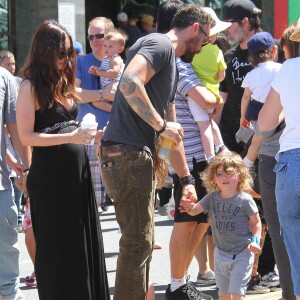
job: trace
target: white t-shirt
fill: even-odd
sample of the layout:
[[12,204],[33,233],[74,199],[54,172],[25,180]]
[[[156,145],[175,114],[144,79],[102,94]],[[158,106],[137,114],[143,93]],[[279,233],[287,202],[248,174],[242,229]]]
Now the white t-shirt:
[[300,99],[299,95],[300,79],[299,70],[300,72],[300,57],[297,58],[289,59],[283,63],[282,67],[276,76],[272,84],[273,89],[280,95],[281,104],[284,110],[286,126],[283,132],[279,141],[280,143],[280,153],[288,150],[300,148]]
[[271,87],[272,82],[276,73],[280,70],[281,64],[270,61],[266,61],[268,62],[261,63],[247,74],[244,79],[242,85],[243,88],[249,88],[252,94],[251,98],[261,103],[265,103],[267,97]]

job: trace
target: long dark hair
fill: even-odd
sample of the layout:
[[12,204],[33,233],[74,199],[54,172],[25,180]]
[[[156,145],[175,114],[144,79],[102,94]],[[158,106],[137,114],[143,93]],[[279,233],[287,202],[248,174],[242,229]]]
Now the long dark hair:
[[282,49],[285,45],[287,49],[290,56],[290,58],[295,58],[300,56],[300,43],[298,42],[292,41],[289,39],[291,35],[295,32],[298,27],[297,28],[297,23],[295,23],[286,28],[281,38],[280,43]]
[[[59,101],[59,96],[60,94],[67,98],[71,98],[77,101],[79,99],[75,91],[75,78],[76,58],[73,46],[72,38],[66,29],[56,21],[52,20],[48,20],[41,24],[37,29],[33,37],[30,49],[21,72],[22,77],[31,81],[34,94],[41,110],[44,110],[52,105],[54,101]],[[58,70],[56,66],[59,52],[62,44],[63,48],[65,47],[65,42],[67,36],[70,40],[71,47],[73,52],[66,63],[62,70]]]

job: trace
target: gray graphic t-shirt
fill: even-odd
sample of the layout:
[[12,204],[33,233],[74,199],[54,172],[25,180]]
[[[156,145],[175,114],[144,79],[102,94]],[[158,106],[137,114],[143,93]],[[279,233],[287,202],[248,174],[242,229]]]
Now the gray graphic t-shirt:
[[201,206],[208,212],[210,216],[213,236],[215,246],[226,253],[234,255],[238,254],[246,248],[250,242],[252,234],[249,228],[249,217],[259,211],[252,197],[248,193],[241,192],[230,198],[222,198],[220,192],[212,192],[205,196],[200,202]]

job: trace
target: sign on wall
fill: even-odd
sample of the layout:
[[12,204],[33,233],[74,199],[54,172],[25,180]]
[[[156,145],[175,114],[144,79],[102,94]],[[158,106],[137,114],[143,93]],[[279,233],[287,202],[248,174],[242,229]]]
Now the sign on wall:
[[74,40],[76,39],[75,20],[75,4],[73,3],[58,3],[58,22],[66,28],[72,37],[73,41]]

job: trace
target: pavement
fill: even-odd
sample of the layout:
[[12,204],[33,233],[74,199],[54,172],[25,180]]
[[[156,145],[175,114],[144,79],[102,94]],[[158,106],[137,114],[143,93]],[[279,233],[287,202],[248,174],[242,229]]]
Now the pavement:
[[[156,241],[162,245],[162,249],[158,250],[154,250],[151,266],[150,275],[150,280],[153,282],[155,290],[155,300],[164,300],[164,295],[166,287],[170,280],[169,251],[168,252],[169,241],[173,225],[173,221],[169,220],[166,216],[160,216],[156,211],[155,216],[155,229]],[[100,213],[100,219],[103,233],[107,270],[111,299],[113,299],[115,274],[116,268],[116,263],[119,247],[118,245],[120,236],[118,225],[116,221],[113,207],[109,207],[108,211]],[[24,234],[20,233],[19,236],[20,258],[20,287],[27,300],[39,300],[37,289],[25,286],[24,281],[25,277],[32,274],[33,266],[26,249],[24,238]],[[262,295],[247,295],[245,299],[260,300],[277,300],[281,298],[281,291],[277,291]],[[197,274],[198,272],[197,263],[194,258],[188,272],[191,281],[196,281]],[[218,299],[216,285],[208,287],[201,287],[201,290],[205,293],[213,296],[214,300]]]

